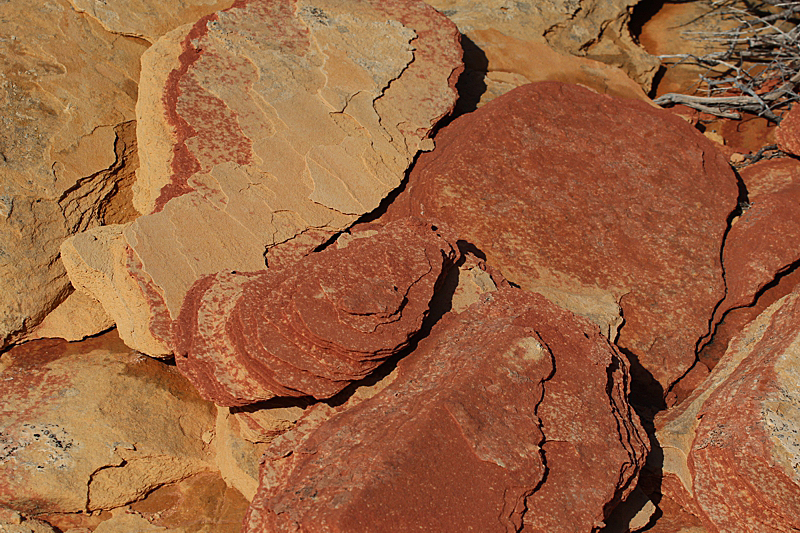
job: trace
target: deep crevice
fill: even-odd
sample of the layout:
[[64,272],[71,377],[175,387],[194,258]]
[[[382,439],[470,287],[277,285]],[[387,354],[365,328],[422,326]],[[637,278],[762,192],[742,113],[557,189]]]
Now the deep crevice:
[[749,196],[744,182],[738,172],[734,168],[733,172],[736,179],[738,193],[736,206],[729,214],[726,220],[726,227],[721,242],[719,253],[719,260],[724,288],[724,292],[722,296],[712,309],[709,316],[707,332],[696,341],[694,353],[695,359],[685,372],[670,384],[666,392],[668,396],[682,381],[688,375],[694,370],[698,363],[702,364],[698,355],[703,348],[710,343],[722,318],[716,319],[716,312],[728,296],[728,285],[724,259],[726,241],[735,219],[741,216],[749,205]]

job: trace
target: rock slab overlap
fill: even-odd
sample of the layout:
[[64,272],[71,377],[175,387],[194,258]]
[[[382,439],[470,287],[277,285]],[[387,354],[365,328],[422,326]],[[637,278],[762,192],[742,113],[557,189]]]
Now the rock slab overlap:
[[188,293],[176,327],[176,360],[179,368],[205,396],[220,405],[232,406],[248,404],[278,396],[298,396],[331,397],[350,383],[366,376],[386,359],[404,349],[421,327],[435,289],[456,257],[453,247],[428,224],[416,219],[405,219],[374,229],[361,229],[340,249],[334,245],[306,257],[293,267],[282,270],[272,269],[249,273],[223,272],[199,280]]

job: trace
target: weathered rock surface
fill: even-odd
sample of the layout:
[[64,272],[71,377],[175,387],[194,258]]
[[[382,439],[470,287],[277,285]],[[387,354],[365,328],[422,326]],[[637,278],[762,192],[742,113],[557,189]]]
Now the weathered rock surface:
[[156,301],[158,294],[141,270],[141,263],[125,242],[123,234],[124,226],[116,224],[94,228],[71,237],[61,244],[61,258],[73,285],[86,293],[99,297],[102,307],[113,319],[120,337],[128,346],[135,346],[140,351],[155,357],[171,355],[171,330],[168,324],[158,323],[142,328],[138,324],[152,324],[152,305],[148,305],[148,296],[151,302]]
[[194,23],[199,19],[216,11],[230,7],[235,0],[172,0],[168,2],[153,0],[104,0],[100,2],[93,0],[69,0],[75,10],[89,15],[101,23],[106,30],[113,33],[138,37],[152,43],[171,30],[188,23]]
[[[249,502],[234,489],[227,486],[217,473],[204,472],[174,484],[166,485],[155,490],[144,499],[131,505],[131,509],[138,513],[160,531],[179,533],[240,533],[243,519]],[[131,533],[131,530],[123,530],[119,533]]]
[[407,167],[419,149],[431,149],[430,130],[453,107],[456,97],[454,86],[461,68],[457,29],[443,16],[422,2],[275,2],[251,0],[164,35],[145,55],[137,114],[142,168],[138,175],[134,203],[145,214],[124,230],[125,241],[142,268],[135,275],[145,287],[137,302],[106,302],[103,294],[95,294],[115,320],[128,307],[150,306],[150,318],[135,323],[135,329],[164,329],[176,318],[189,287],[199,278],[225,270],[253,271],[265,268],[265,251],[287,263],[310,251],[378,205],[401,181]]
[[793,293],[773,304],[732,341],[726,353],[707,380],[684,403],[657,419],[657,438],[664,452],[665,483],[661,486],[690,513],[700,517],[710,531],[774,532],[793,531],[800,527],[800,478],[797,465],[800,460],[800,446],[797,435],[800,430],[800,397],[798,393],[800,360],[800,293]]
[[372,397],[333,409],[323,404],[311,408],[296,428],[278,437],[266,452],[259,491],[248,512],[244,530],[249,533],[268,531],[543,531],[564,532],[589,531],[603,521],[605,505],[631,490],[646,451],[641,428],[625,400],[628,376],[624,360],[593,325],[537,295],[506,287],[484,295],[483,300],[460,314],[447,314],[411,355],[400,361],[393,381]]
[[210,468],[211,463],[202,437],[214,427],[214,407],[200,398],[178,371],[127,349],[112,333],[77,344],[69,344],[63,341],[35,341],[15,348],[3,355],[0,393],[0,503],[28,513],[75,512],[117,507],[140,498],[154,488]]
[[437,135],[437,149],[420,157],[410,176],[408,187],[390,207],[387,218],[422,214],[434,223],[441,223],[485,253],[488,264],[499,269],[508,280],[591,319],[613,340],[621,323],[620,307],[626,323],[619,331],[618,345],[632,352],[665,389],[695,363],[695,345],[708,331],[710,315],[725,293],[719,256],[728,216],[735,207],[738,192],[734,175],[724,158],[709,141],[680,118],[639,101],[614,99],[570,84],[542,83],[523,86],[452,122]]
[[714,336],[700,354],[700,360],[712,368],[724,352],[731,337],[740,331],[746,323],[741,318],[754,319],[763,309],[756,309],[735,315],[728,321],[726,315],[733,310],[753,306],[770,284],[800,261],[800,174],[800,162],[786,157],[754,164],[742,169],[741,176],[747,189],[749,204],[741,216],[735,221],[726,237],[723,254],[727,290],[727,294],[714,313],[713,323],[717,325],[724,321],[728,323],[717,327]]
[[776,140],[779,148],[784,151],[796,155],[800,155],[800,107],[795,105],[783,118],[775,133]]
[[134,212],[130,205],[130,187],[136,165],[133,121],[140,56],[146,46],[137,40],[107,33],[100,25],[75,12],[65,0],[1,3],[0,18],[4,21],[0,34],[0,149],[0,288],[4,296],[0,305],[0,350],[24,336],[70,293],[71,287],[58,257],[60,243],[68,235],[98,224],[130,221]]
[[[659,64],[658,59],[649,55],[633,41],[629,32],[630,8],[637,3],[633,0],[580,0],[576,1],[550,0],[535,2],[524,2],[501,0],[425,0],[430,4],[448,16],[469,39],[482,49],[492,41],[483,40],[486,35],[482,30],[492,30],[508,37],[533,43],[545,43],[557,51],[583,57],[621,68],[635,81],[647,90]],[[491,58],[487,69],[498,71],[502,69],[492,65]],[[523,58],[523,63],[536,60]]]
[[297,396],[332,397],[351,382],[365,377],[387,358],[403,349],[420,329],[427,312],[436,284],[455,259],[455,251],[430,225],[414,218],[390,223],[381,229],[363,229],[342,248],[331,247],[307,257],[293,268],[282,270],[273,269],[250,273],[222,272],[202,279],[189,291],[176,328],[176,360],[179,368],[206,398],[225,406],[245,405],[279,396]]

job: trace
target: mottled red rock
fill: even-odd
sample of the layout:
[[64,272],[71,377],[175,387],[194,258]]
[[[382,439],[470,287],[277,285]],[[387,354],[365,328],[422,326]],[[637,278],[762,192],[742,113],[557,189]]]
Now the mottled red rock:
[[664,451],[665,477],[670,476],[677,487],[667,487],[684,508],[699,516],[710,531],[773,532],[796,531],[800,526],[800,482],[797,465],[800,460],[800,443],[797,436],[800,431],[800,375],[800,293],[795,292],[783,298],[771,306],[732,341],[728,350],[707,380],[684,403],[657,419],[657,438]]
[[390,209],[390,216],[424,215],[436,223],[446,224],[457,236],[478,247],[509,281],[538,292],[595,322],[613,339],[620,322],[619,307],[626,318],[617,343],[637,356],[642,364],[666,389],[694,363],[696,342],[708,332],[708,319],[725,292],[719,256],[728,216],[737,205],[736,179],[725,159],[706,138],[679,117],[639,101],[614,99],[574,85],[548,82],[519,87],[469,115],[456,119],[437,135],[437,149],[420,157],[409,179],[408,188]]
[[784,151],[796,155],[800,155],[800,107],[795,106],[785,115],[775,132],[775,137],[779,148]]
[[198,388],[204,396],[220,405],[243,405],[278,396],[311,396],[322,398],[333,396],[351,382],[363,378],[389,357],[405,347],[421,326],[437,283],[454,259],[455,251],[430,225],[414,218],[388,224],[380,229],[361,229],[340,248],[333,246],[307,257],[292,269],[259,271],[249,273],[223,272],[201,279],[189,292],[179,318],[176,336],[176,358],[179,368]]
[[313,407],[294,429],[277,438],[265,454],[259,490],[248,512],[244,529],[247,533],[287,531],[342,531],[375,532],[424,531],[539,531],[564,532],[589,531],[603,522],[605,509],[631,490],[647,450],[638,421],[625,402],[628,376],[625,361],[591,323],[558,307],[541,296],[507,286],[481,296],[481,300],[462,313],[446,315],[411,355],[400,361],[394,381],[370,398],[334,409],[324,405]]
[[[731,310],[753,306],[765,288],[800,260],[800,162],[787,158],[759,162],[742,169],[741,175],[747,189],[749,202],[741,216],[733,224],[726,238],[723,253],[727,294],[714,313],[713,324],[718,324]],[[724,351],[732,334],[729,326],[721,329],[719,340],[715,337],[700,353],[701,361],[712,368]],[[734,322],[740,329],[744,324]],[[761,309],[749,318],[754,318]]]

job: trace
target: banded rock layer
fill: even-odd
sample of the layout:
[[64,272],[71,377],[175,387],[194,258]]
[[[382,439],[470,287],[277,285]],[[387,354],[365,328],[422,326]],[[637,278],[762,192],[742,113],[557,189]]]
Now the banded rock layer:
[[351,382],[363,378],[387,358],[404,348],[421,327],[437,284],[454,260],[454,249],[428,225],[418,220],[408,219],[389,224],[378,230],[361,230],[342,248],[331,247],[308,256],[292,268],[245,273],[223,272],[199,280],[188,294],[176,328],[176,360],[179,368],[205,396],[220,405],[237,406],[281,396],[312,396],[323,399],[333,396]]
[[246,517],[244,532],[323,531],[392,532],[409,531],[549,531],[561,533],[591,530],[604,520],[604,506],[631,491],[647,451],[642,428],[626,402],[628,378],[626,363],[592,324],[536,295],[508,286],[487,294],[461,314],[447,314],[411,355],[400,361],[394,381],[370,399],[332,409],[324,404],[313,407],[294,429],[277,438],[265,454],[260,486]]
[[[134,192],[134,204],[144,215],[124,229],[124,239],[132,255],[130,275],[142,288],[138,301],[114,302],[95,294],[114,319],[129,307],[149,307],[149,319],[136,321],[135,329],[165,330],[178,314],[187,290],[201,277],[225,270],[254,271],[264,268],[267,250],[271,265],[291,263],[378,206],[381,200],[401,183],[405,170],[418,150],[433,147],[428,136],[434,124],[453,108],[456,96],[454,85],[461,68],[457,29],[448,19],[420,1],[377,1],[363,2],[246,0],[165,35],[145,54],[137,113],[142,165]],[[92,283],[74,280],[86,288]]]

